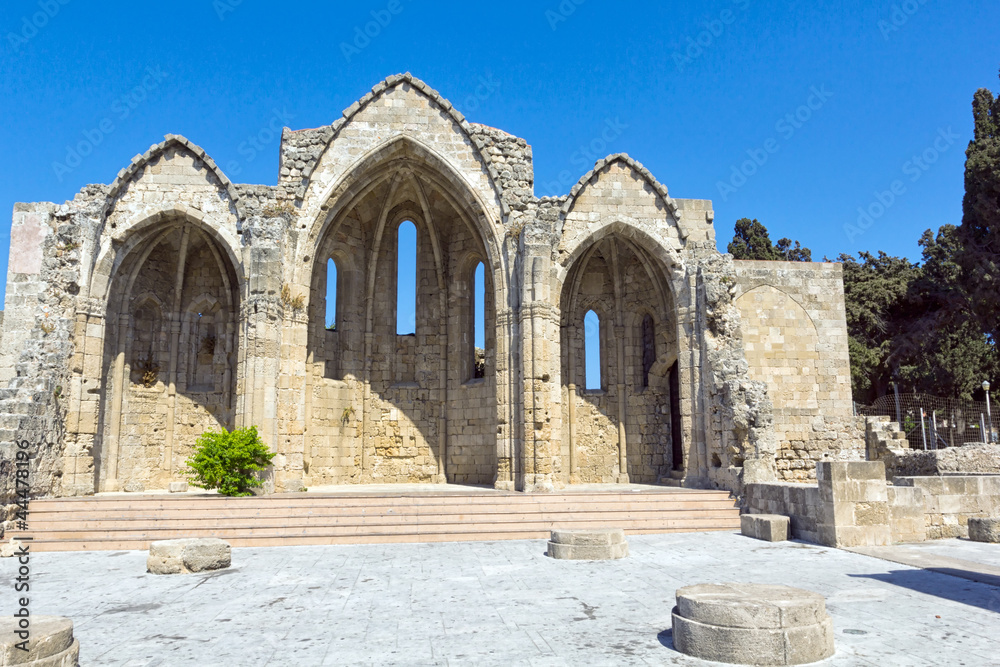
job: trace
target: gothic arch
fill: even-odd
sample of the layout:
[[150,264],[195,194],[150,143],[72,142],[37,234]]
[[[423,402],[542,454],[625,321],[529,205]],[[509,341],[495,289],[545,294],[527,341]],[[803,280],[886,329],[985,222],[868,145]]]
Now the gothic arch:
[[[307,459],[310,484],[334,482],[396,482],[414,479],[492,484],[496,475],[498,408],[493,398],[509,380],[506,368],[498,375],[493,350],[487,357],[493,376],[487,381],[470,385],[456,362],[463,318],[456,277],[471,255],[484,258],[491,288],[489,321],[496,328],[495,302],[505,302],[505,273],[495,221],[475,190],[443,159],[411,137],[397,137],[362,157],[329,191],[329,198],[317,217],[305,225],[299,248],[306,261],[300,262],[293,280],[310,286],[309,356],[313,361],[307,379],[307,420],[311,420]],[[418,307],[416,335],[398,336],[395,329],[396,227],[405,220],[413,221],[418,233]],[[324,331],[316,319],[326,258],[335,254],[352,255],[359,303],[349,304],[336,332]],[[352,368],[338,367],[335,373],[321,370],[321,362],[334,367],[337,349],[351,349],[359,353]],[[330,416],[354,415],[338,424]],[[490,335],[491,346],[501,334]]]
[[[95,277],[106,312],[103,342],[102,384],[96,419],[99,428],[95,442],[95,483],[98,490],[165,488],[169,482],[184,477],[183,464],[199,432],[210,428],[233,427],[239,295],[237,270],[216,237],[195,221],[182,218],[165,221],[144,221],[117,250],[116,257],[105,256]],[[132,340],[143,339],[149,350],[138,350]],[[145,321],[158,322],[159,332],[144,332],[151,324]],[[147,316],[150,307],[156,305],[158,317]]]
[[[624,236],[614,232],[616,225],[606,225],[577,247],[562,267],[558,300],[561,328],[561,359],[564,396],[562,454],[568,464],[564,473],[570,483],[639,481],[653,484],[668,476],[673,465],[672,420],[680,418],[670,406],[668,371],[678,357],[680,331],[670,265],[653,255],[658,246],[634,242],[635,235]],[[583,391],[582,318],[591,309],[601,317],[602,364],[602,391]],[[644,342],[639,322],[647,313],[655,320],[657,337],[656,358],[652,365],[657,379],[643,386]]]

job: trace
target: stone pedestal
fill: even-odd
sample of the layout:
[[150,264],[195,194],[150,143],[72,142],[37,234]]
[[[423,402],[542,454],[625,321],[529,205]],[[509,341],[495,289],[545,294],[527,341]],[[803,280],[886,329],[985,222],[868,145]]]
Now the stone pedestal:
[[17,645],[25,641],[18,633],[25,631],[20,626],[20,619],[8,615],[0,618],[0,665],[16,665],[20,667],[77,667],[79,663],[79,642],[73,638],[73,622],[69,618],[54,616],[34,615],[30,616],[29,637],[27,641],[28,652],[21,650]]
[[969,539],[977,542],[996,543],[1000,543],[1000,518],[970,517],[968,521]]
[[628,554],[628,547],[623,530],[618,528],[591,530],[552,530],[547,552],[550,557],[558,559],[581,560],[605,560],[625,558]]
[[824,598],[817,593],[784,586],[733,583],[696,585],[679,589],[676,594],[677,604],[673,611],[673,640],[675,649],[682,653],[706,660],[735,664],[758,665],[788,665],[809,664],[834,655],[834,642],[832,621],[826,612]]
[[153,574],[175,574],[190,573],[228,568],[231,563],[231,549],[229,544],[221,539],[209,538],[195,538],[158,541],[151,544],[147,561],[147,571]]
[[761,514],[743,514],[741,518],[741,533],[746,536],[765,541],[774,542],[789,540],[791,536],[790,523],[789,517],[779,515]]

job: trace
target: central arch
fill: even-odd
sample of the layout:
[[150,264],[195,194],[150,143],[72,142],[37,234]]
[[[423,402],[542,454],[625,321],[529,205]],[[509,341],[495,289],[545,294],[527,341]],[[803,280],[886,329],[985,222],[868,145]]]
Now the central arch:
[[[467,183],[427,149],[412,140],[398,139],[366,156],[331,192],[331,198],[309,236],[316,240],[309,262],[310,304],[309,308],[306,473],[309,484],[446,482],[493,485],[498,469],[498,424],[507,369],[498,372],[496,340],[504,334],[498,331],[497,303],[506,303],[506,281],[497,235],[490,218]],[[415,332],[397,333],[398,227],[411,222],[417,231]],[[484,263],[486,342],[480,374],[476,372],[474,336],[470,335],[474,307],[474,271],[478,263]],[[333,258],[338,275],[336,331],[328,330],[325,324],[326,267]]]

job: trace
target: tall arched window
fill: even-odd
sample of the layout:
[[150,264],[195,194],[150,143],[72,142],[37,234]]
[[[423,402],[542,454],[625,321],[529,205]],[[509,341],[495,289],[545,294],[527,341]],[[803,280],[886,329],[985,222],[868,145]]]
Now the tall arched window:
[[472,310],[473,314],[473,378],[485,378],[485,349],[486,345],[485,316],[485,299],[486,295],[485,282],[485,268],[483,263],[479,262],[474,271],[472,300],[473,306]]
[[603,388],[601,373],[601,341],[599,316],[591,309],[586,314],[584,319],[585,347],[585,389],[590,390],[599,390]]
[[338,303],[337,299],[338,277],[338,272],[336,264],[334,260],[330,258],[327,263],[327,277],[326,308],[325,325],[327,330],[334,331],[337,329],[338,319]]
[[652,367],[656,361],[655,342],[655,326],[651,316],[647,313],[642,322],[642,387],[645,388],[649,386],[649,375]]
[[416,228],[413,222],[407,220],[399,225],[397,233],[397,293],[396,326],[398,336],[415,334],[415,320],[417,295],[417,235]]

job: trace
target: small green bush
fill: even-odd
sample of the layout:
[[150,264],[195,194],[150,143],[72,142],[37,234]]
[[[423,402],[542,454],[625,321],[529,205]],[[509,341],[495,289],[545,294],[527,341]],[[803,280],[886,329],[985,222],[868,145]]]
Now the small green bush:
[[266,469],[275,455],[260,439],[256,426],[228,432],[225,428],[219,432],[209,431],[199,437],[192,457],[187,460],[187,465],[193,472],[188,481],[195,486],[207,489],[218,489],[220,494],[228,496],[251,496],[253,488],[263,485],[254,473]]

